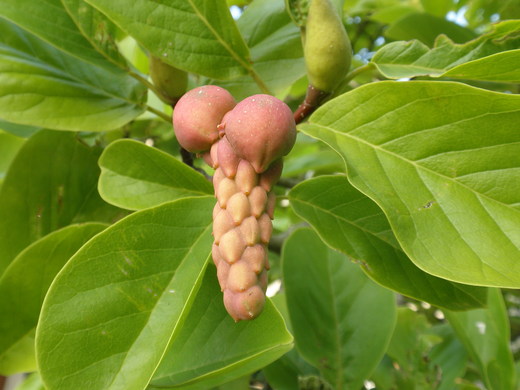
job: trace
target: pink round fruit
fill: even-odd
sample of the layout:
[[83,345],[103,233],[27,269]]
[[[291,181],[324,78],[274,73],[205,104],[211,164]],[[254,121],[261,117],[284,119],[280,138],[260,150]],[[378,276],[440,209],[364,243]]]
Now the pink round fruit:
[[226,114],[222,124],[227,138],[238,156],[250,162],[257,173],[261,173],[266,170],[273,161],[289,153],[295,141],[296,135],[295,122],[291,110],[284,102],[270,95],[260,94],[248,97],[236,105],[234,109]]
[[173,114],[173,123],[175,134],[180,145],[185,149],[191,152],[204,152],[209,150],[211,146],[219,137],[219,131],[217,127],[221,122],[225,114],[232,109],[236,104],[231,94],[226,90],[217,86],[211,85],[206,85],[189,91],[181,97],[175,106]]

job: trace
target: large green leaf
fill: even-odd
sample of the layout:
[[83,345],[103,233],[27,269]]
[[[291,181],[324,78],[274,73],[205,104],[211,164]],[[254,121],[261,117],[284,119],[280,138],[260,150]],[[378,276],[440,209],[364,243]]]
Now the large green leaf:
[[[24,139],[16,136],[7,132],[0,130],[0,188],[2,183],[9,165],[24,142]],[[1,129],[1,123],[0,126]]]
[[301,130],[324,141],[340,153],[345,160],[350,181],[355,187],[374,200],[384,211],[396,236],[405,252],[415,264],[428,273],[457,282],[489,286],[520,287],[520,134],[515,127],[520,120],[520,96],[490,92],[456,83],[440,82],[382,82],[364,86],[331,101],[319,109],[311,116],[309,124],[301,125]]
[[180,69],[219,79],[227,79],[249,73],[251,66],[249,62],[249,51],[232,18],[225,0],[176,0],[158,2],[151,0],[134,0],[130,8],[126,0],[86,0],[92,5],[102,11],[120,27],[131,35],[153,54],[170,64]]
[[385,31],[385,36],[395,40],[406,40],[417,39],[429,46],[432,46],[436,38],[441,34],[445,34],[457,43],[463,43],[476,37],[472,31],[446,19],[441,17],[437,17],[430,14],[417,12],[418,13],[408,13],[388,27]]
[[34,335],[42,303],[48,288],[56,275],[75,252],[87,241],[93,236],[103,230],[107,225],[96,223],[88,223],[79,225],[70,225],[62,229],[49,234],[31,245],[19,254],[6,270],[0,279],[0,311],[2,315],[0,319],[0,373],[8,375],[18,372],[29,372],[36,369],[34,350]]
[[455,283],[431,275],[423,271],[414,264],[401,249],[382,210],[369,198],[354,188],[345,176],[337,175],[335,176],[324,176],[305,181],[293,188],[289,194],[291,205],[300,216],[308,221],[327,244],[353,258],[372,279],[381,284],[402,294],[440,306],[454,310],[462,310],[479,307],[486,303],[487,289]]
[[26,141],[11,164],[0,192],[0,274],[21,250],[34,241],[57,229],[68,225],[73,222],[96,221],[111,221],[121,215],[121,211],[103,202],[96,190],[99,171],[97,164],[98,153],[85,145],[77,139],[74,132],[41,131]]
[[22,138],[28,138],[37,132],[44,128],[22,125],[13,123],[0,119],[0,129],[7,132]]
[[63,130],[103,131],[118,128],[144,112],[144,101],[146,97],[146,88],[135,80],[113,66],[109,69],[86,62],[55,48],[34,35],[5,20],[0,18],[0,35],[3,39],[0,43],[0,117],[11,122]]
[[487,309],[478,309],[466,312],[445,312],[446,317],[454,329],[457,335],[466,348],[468,353],[473,361],[477,366],[488,389],[493,390],[515,390],[516,374],[512,353],[509,345],[510,339],[510,325],[505,305],[499,289],[489,289],[488,304]]
[[372,60],[380,72],[389,78],[401,78],[425,75],[436,77],[446,77],[483,80],[515,82],[518,78],[518,53],[517,49],[520,43],[518,32],[520,28],[520,21],[504,21],[493,26],[492,30],[464,44],[457,44],[444,35],[437,38],[432,49],[417,40],[406,42],[402,41],[390,43],[377,51]]
[[[277,0],[255,0],[245,10],[237,22],[238,27],[251,51],[251,59],[253,63],[253,67],[274,95],[281,92],[306,74],[300,31],[291,20],[285,9],[284,2]],[[228,89],[236,98],[241,99],[256,93],[261,93],[258,85],[249,77],[245,76],[219,84]]]
[[211,213],[214,201],[211,197],[184,199],[132,214],[99,234],[78,251],[57,276],[45,299],[36,334],[37,361],[43,380],[49,390],[58,389],[120,389],[129,390],[145,388],[159,364],[170,340],[176,338],[189,311],[202,280],[211,248]]
[[111,68],[111,64],[99,53],[95,49],[81,33],[78,29],[71,17],[67,12],[60,0],[46,0],[35,2],[31,0],[2,0],[1,5],[0,16],[9,20],[55,47],[90,63]]
[[116,36],[118,31],[116,26],[103,14],[91,6],[84,0],[61,0],[67,12],[76,24],[78,28],[88,41],[102,54],[108,59],[117,65],[124,69],[128,69],[128,64],[119,51],[117,44]]
[[520,83],[520,68],[518,65],[520,62],[520,49],[495,54],[491,56],[463,64],[451,69],[443,75],[444,77],[455,78],[463,78],[475,80],[494,81],[513,83]]
[[109,145],[104,151],[99,160],[99,164],[102,171],[99,181],[99,191],[102,197],[108,202],[119,207],[133,210],[155,206],[162,203],[184,197],[209,195],[213,193],[212,184],[203,175],[167,154],[137,141],[129,140],[120,140]]
[[269,300],[262,314],[257,320],[235,323],[224,308],[221,291],[217,280],[216,267],[209,266],[192,308],[182,328],[170,346],[155,374],[151,384],[151,388],[193,388],[208,389],[256,371],[275,360],[292,348],[292,337],[286,328],[283,319]]
[[370,281],[358,267],[349,261],[347,257],[327,247],[311,229],[301,229],[294,232],[287,240],[283,249],[283,277],[291,323],[293,328],[297,348],[305,358],[319,369],[330,384],[336,389],[352,388],[358,389],[380,361],[388,345],[396,321],[396,306],[394,294]]

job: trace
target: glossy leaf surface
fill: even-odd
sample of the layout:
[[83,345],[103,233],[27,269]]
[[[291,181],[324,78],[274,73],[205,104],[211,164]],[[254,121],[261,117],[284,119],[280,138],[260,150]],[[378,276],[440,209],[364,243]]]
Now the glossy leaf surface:
[[226,79],[246,74],[250,68],[248,61],[249,53],[224,0],[176,0],[165,2],[160,2],[149,0],[135,0],[129,8],[127,0],[86,0],[92,5],[100,10],[125,31],[131,35],[153,54],[170,64],[180,69],[190,71],[218,79]]
[[297,348],[306,359],[320,370],[327,381],[335,388],[360,388],[365,380],[380,361],[388,345],[396,321],[396,307],[394,294],[370,281],[358,267],[350,262],[346,256],[327,247],[311,229],[301,229],[296,231],[287,239],[283,251],[283,272],[288,308]]
[[53,283],[45,299],[36,336],[37,361],[42,377],[48,389],[144,389],[158,366],[171,339],[175,339],[199,289],[211,248],[211,212],[214,202],[212,198],[188,198],[136,213],[111,226],[88,243],[68,262]]
[[184,197],[209,195],[213,193],[213,187],[210,181],[197,171],[164,152],[132,140],[119,140],[109,145],[104,151],[99,160],[99,164],[102,172],[99,181],[99,191],[102,197],[108,202],[123,208],[133,210],[155,206],[162,203]]
[[221,291],[217,279],[216,268],[209,265],[200,289],[182,329],[169,347],[161,364],[158,368],[151,384],[151,388],[212,388],[258,370],[275,360],[292,348],[292,337],[286,328],[283,319],[269,300],[261,315],[253,321],[243,321],[235,323],[224,308]]
[[5,375],[20,372],[29,372],[36,369],[34,350],[34,332],[37,324],[41,306],[46,293],[53,279],[74,253],[87,241],[96,234],[102,231],[107,225],[96,223],[88,223],[79,225],[71,225],[47,235],[31,245],[19,254],[6,270],[0,279],[0,310],[3,314],[0,318],[0,372]]
[[327,244],[344,253],[360,264],[365,273],[380,284],[398,292],[438,306],[458,310],[480,307],[486,303],[487,289],[455,283],[431,275],[423,271],[414,264],[401,249],[382,210],[370,199],[354,188],[344,175],[318,177],[304,182],[293,188],[289,194],[291,205],[300,216],[309,222]]
[[104,131],[118,128],[144,112],[145,87],[113,65],[109,69],[82,61],[78,58],[57,49],[36,36],[3,19],[0,19],[0,34],[2,38],[0,45],[0,118],[16,123],[62,130],[91,131]]
[[51,232],[75,222],[96,221],[105,221],[110,222],[121,216],[121,211],[103,202],[96,190],[99,171],[97,164],[98,153],[78,140],[73,132],[41,131],[26,141],[11,164],[0,192],[0,272],[2,272],[18,253],[28,245]]
[[316,111],[310,119],[310,124],[300,125],[303,131],[326,142],[344,157],[349,180],[356,188],[370,197],[383,209],[401,246],[413,262],[428,273],[457,282],[489,286],[520,287],[520,196],[520,134],[513,125],[520,120],[520,96],[491,92],[455,83],[419,82],[402,83],[382,82],[361,87],[329,102]]

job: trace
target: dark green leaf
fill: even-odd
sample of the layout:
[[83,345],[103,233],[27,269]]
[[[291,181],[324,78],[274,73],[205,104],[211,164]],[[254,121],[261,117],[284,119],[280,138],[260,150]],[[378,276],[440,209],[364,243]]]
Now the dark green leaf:
[[53,47],[39,38],[7,21],[0,18],[0,35],[3,39],[0,43],[0,118],[16,123],[65,130],[103,131],[118,128],[141,114],[144,110],[143,104],[146,97],[146,88],[129,76],[113,66],[109,69],[82,61]]
[[132,214],[99,234],[85,245],[73,256],[54,281],[45,299],[36,334],[37,361],[42,377],[48,389],[73,389],[77,390],[118,389],[124,390],[145,389],[162,358],[171,339],[175,339],[180,331],[202,281],[211,248],[211,213],[214,203],[212,197],[183,199]]
[[275,360],[292,348],[292,337],[287,331],[283,319],[270,301],[266,302],[266,306],[260,317],[253,321],[234,322],[225,309],[222,300],[222,293],[218,284],[215,266],[210,265],[188,316],[182,328],[170,346],[157,370],[151,383],[151,388],[176,388],[189,389],[194,388],[209,389],[258,370]]
[[454,310],[464,310],[481,306],[485,304],[487,293],[486,289],[456,283],[430,275],[416,266],[401,249],[382,210],[369,198],[354,188],[345,176],[324,176],[302,182],[290,191],[289,196],[292,206],[298,214],[309,222],[328,245],[344,253],[359,263],[368,276],[384,286],[411,297]]
[[[290,19],[281,0],[255,0],[245,10],[237,22],[238,27],[251,51],[252,66],[262,79],[273,94],[281,93],[297,80],[305,75],[305,66],[299,30]],[[244,76],[225,82],[217,83],[227,89],[238,99],[242,99],[253,94],[263,92],[250,76]]]
[[44,297],[53,279],[73,254],[87,241],[96,234],[103,230],[107,225],[96,223],[88,223],[80,225],[72,225],[51,233],[31,245],[19,254],[6,270],[0,279],[0,311],[2,315],[0,319],[0,372],[4,375],[8,375],[18,372],[29,372],[36,369],[36,364],[34,352],[34,334]]
[[121,215],[121,211],[108,205],[100,199],[96,189],[99,172],[97,165],[98,154],[77,139],[75,133],[50,131],[41,131],[26,141],[11,164],[0,192],[0,274],[21,250],[31,243],[53,231],[74,222],[95,221],[109,221]]
[[506,309],[500,289],[489,289],[488,304],[488,309],[478,309],[466,312],[445,312],[446,316],[473,361],[477,366],[488,389],[493,390],[514,390],[516,382],[516,373],[512,353],[509,345],[510,335],[510,327]]
[[109,145],[104,151],[99,160],[99,164],[102,172],[99,181],[99,191],[102,197],[108,202],[119,207],[134,210],[155,206],[162,203],[184,197],[209,195],[213,193],[213,188],[211,182],[198,172],[165,153],[139,142],[131,140],[119,140]]
[[109,62],[99,53],[95,49],[81,33],[60,0],[47,0],[35,2],[31,0],[2,0],[2,7],[0,13],[0,17],[4,17],[48,43],[57,48],[73,56],[93,64],[104,67],[113,68]]
[[327,381],[336,389],[352,388],[358,389],[380,361],[388,345],[396,320],[396,307],[394,294],[370,281],[358,267],[350,262],[347,257],[327,247],[311,229],[301,229],[294,232],[287,240],[283,249],[283,261],[284,283],[289,311],[297,348],[305,358],[319,369]]
[[180,69],[219,79],[227,79],[250,73],[249,51],[232,18],[225,0],[173,0],[166,2],[160,2],[149,0],[135,0],[129,8],[127,0],[86,0],[90,4],[99,9],[152,53],[167,63]]
[[4,178],[7,170],[11,162],[15,156],[18,151],[24,143],[24,139],[11,134],[0,129],[0,188]]
[[125,70],[129,67],[124,57],[120,53],[117,44],[117,28],[108,18],[83,0],[61,0],[66,10],[86,39],[102,54],[108,59]]

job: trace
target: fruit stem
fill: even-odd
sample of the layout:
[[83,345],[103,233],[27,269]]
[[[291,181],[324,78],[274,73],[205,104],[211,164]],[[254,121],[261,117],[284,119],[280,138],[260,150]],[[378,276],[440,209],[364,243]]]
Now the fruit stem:
[[171,123],[171,117],[163,112],[156,109],[148,105],[146,106],[146,110],[152,113],[153,113],[162,119],[169,123]]

